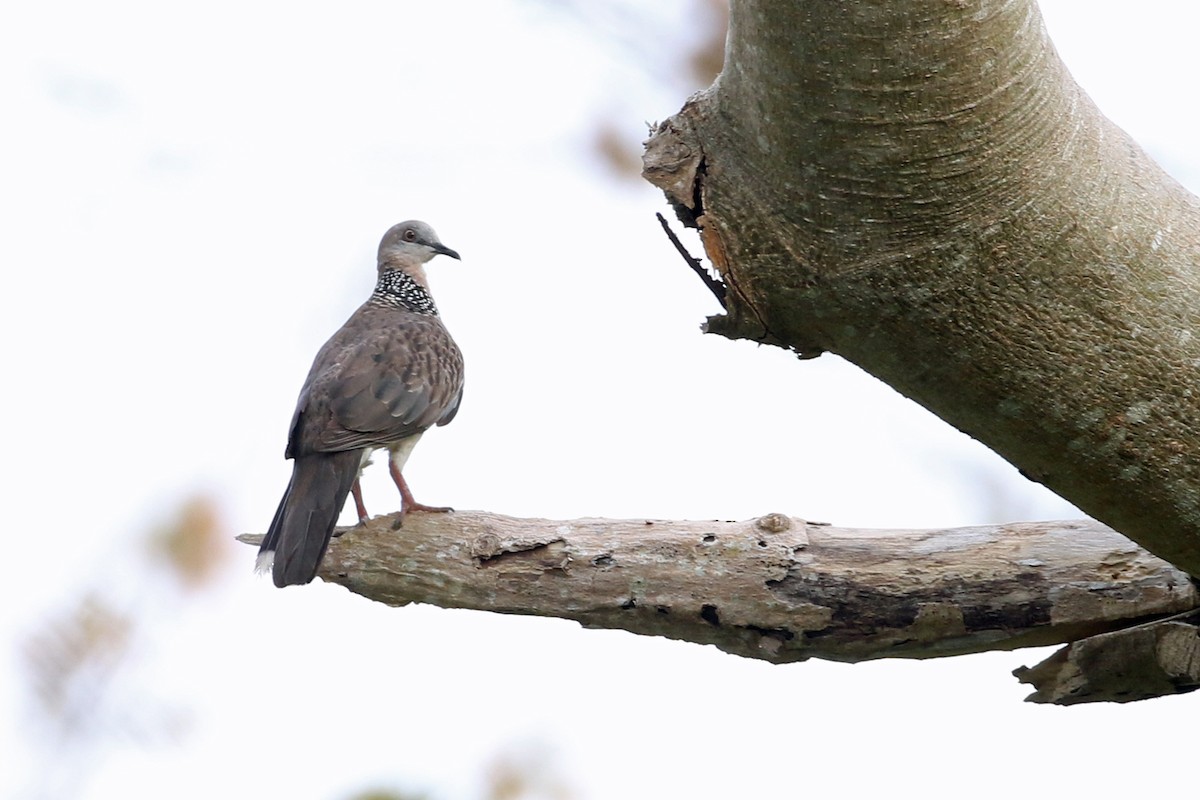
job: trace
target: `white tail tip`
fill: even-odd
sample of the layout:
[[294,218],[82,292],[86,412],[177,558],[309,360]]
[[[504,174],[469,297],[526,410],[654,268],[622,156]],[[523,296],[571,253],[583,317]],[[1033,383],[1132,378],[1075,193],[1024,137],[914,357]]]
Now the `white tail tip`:
[[259,552],[255,565],[255,573],[258,575],[264,575],[268,574],[272,571],[275,553],[274,550]]

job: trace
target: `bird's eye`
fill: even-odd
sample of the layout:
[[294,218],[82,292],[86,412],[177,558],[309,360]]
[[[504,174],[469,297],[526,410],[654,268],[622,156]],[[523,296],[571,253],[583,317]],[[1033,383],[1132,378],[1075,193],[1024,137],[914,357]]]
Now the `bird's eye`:
[[416,237],[415,231],[410,229],[405,231],[404,236],[405,241],[415,241]]

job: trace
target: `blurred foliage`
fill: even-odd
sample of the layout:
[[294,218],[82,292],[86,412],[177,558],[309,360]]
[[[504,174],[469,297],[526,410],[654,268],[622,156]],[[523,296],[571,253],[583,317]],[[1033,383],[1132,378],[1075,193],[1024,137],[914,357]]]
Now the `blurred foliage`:
[[143,747],[178,741],[186,734],[188,713],[150,698],[140,674],[154,651],[155,631],[181,611],[200,589],[213,586],[222,567],[231,561],[230,537],[211,499],[195,498],[185,503],[170,521],[121,545],[120,565],[134,570],[133,581],[113,581],[108,571],[98,571],[99,579],[109,581],[102,586],[87,587],[29,633],[20,646],[20,662],[29,684],[30,728],[44,734],[46,768],[32,770],[40,784],[35,793],[49,797],[74,797],[86,783],[89,769],[101,762],[108,747],[130,739]]
[[729,0],[694,0],[698,7],[696,17],[702,37],[689,53],[686,61],[687,71],[680,73],[689,75],[698,88],[706,87],[714,81],[723,68],[726,38],[729,24]]
[[416,794],[398,791],[379,789],[373,789],[352,796],[347,800],[429,800],[429,796],[425,794]]
[[[729,12],[728,0],[690,0],[687,15],[690,23],[685,31],[664,31],[659,24],[649,21],[654,7],[632,3],[591,3],[576,1],[552,5],[555,10],[570,13],[590,36],[625,51],[629,62],[641,65],[648,78],[682,97],[711,85],[723,67]],[[623,180],[640,180],[642,143],[646,132],[632,133],[624,124],[635,115],[619,105],[598,116],[593,130],[591,148],[612,175]]]
[[[544,745],[531,743],[519,748],[514,748],[497,755],[484,770],[482,786],[477,800],[571,800],[578,795],[561,773],[561,767],[553,750]],[[437,796],[396,790],[372,789],[351,796],[346,800],[428,800]]]
[[608,121],[602,120],[597,123],[593,137],[592,148],[610,173],[622,179],[639,179],[642,167],[640,143],[636,143],[617,126]]
[[196,590],[210,584],[232,556],[231,540],[220,523],[214,503],[204,498],[195,498],[184,504],[174,520],[153,532],[149,539],[150,552],[181,584],[186,590]]
[[569,800],[576,795],[569,783],[560,773],[560,769],[554,754],[543,747],[531,745],[521,750],[505,753],[496,757],[486,771],[487,782],[483,800]]
[[77,604],[58,619],[50,621],[39,631],[29,636],[21,650],[35,697],[44,720],[55,723],[66,736],[78,729],[80,723],[91,716],[88,707],[97,699],[98,689],[128,655],[135,621],[117,610],[94,592],[88,592],[78,600]]

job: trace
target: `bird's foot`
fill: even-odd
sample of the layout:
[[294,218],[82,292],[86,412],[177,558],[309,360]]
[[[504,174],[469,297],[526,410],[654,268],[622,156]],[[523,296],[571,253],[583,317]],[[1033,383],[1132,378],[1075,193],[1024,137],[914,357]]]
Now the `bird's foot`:
[[451,512],[455,509],[447,506],[439,507],[430,506],[423,504],[414,502],[405,508],[405,512],[412,511],[416,511],[434,513],[444,513]]
[[455,509],[445,506],[441,507],[429,506],[421,503],[413,502],[404,506],[398,514],[392,525],[392,530],[397,530],[403,527],[405,517],[410,511],[414,511],[426,513],[446,513],[451,512]]

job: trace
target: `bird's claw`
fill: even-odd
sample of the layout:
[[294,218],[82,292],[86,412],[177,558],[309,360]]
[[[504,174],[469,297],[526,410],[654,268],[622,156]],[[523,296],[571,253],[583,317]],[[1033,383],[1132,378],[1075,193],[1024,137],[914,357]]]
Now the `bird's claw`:
[[404,520],[408,513],[413,511],[427,513],[445,513],[452,512],[454,509],[448,506],[440,507],[429,506],[421,503],[414,503],[405,507],[398,513],[397,517],[392,524],[392,530],[398,530],[403,527]]

